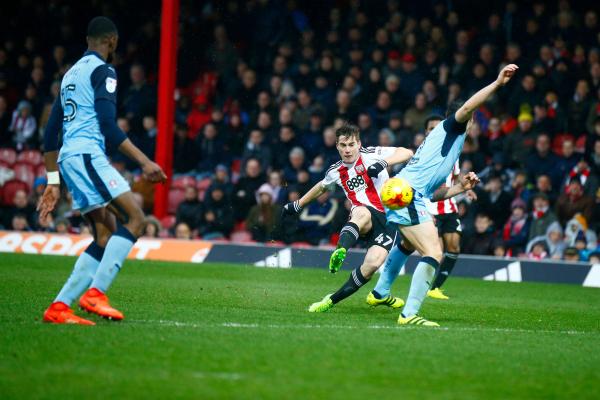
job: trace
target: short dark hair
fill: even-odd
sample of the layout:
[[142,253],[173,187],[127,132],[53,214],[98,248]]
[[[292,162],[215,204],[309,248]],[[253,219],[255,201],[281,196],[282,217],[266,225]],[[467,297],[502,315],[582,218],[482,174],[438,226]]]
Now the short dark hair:
[[343,125],[336,130],[336,142],[341,136],[350,137],[354,137],[358,140],[360,140],[360,129],[355,125],[348,122],[344,122]]
[[462,100],[453,100],[448,106],[446,113],[446,117],[448,117],[454,114],[457,110],[461,108],[464,103],[464,101]]
[[426,130],[429,123],[429,122],[434,121],[443,121],[445,118],[442,116],[438,114],[431,114],[425,119],[424,124],[424,129]]
[[116,26],[113,21],[106,17],[102,16],[97,16],[90,21],[87,28],[87,36],[94,39],[99,39],[107,37],[114,35],[118,35],[118,31]]

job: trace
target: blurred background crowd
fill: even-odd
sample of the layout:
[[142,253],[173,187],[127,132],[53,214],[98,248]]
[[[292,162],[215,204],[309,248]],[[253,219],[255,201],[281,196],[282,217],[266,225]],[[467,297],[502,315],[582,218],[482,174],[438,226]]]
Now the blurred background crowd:
[[[593,1],[491,1],[476,5],[466,1],[253,1],[182,1],[174,147],[174,174],[167,219],[148,218],[147,236],[326,245],[336,242],[336,233],[348,217],[349,205],[341,192],[326,194],[302,211],[299,219],[280,221],[280,206],[303,195],[339,157],[335,145],[335,127],[347,119],[360,126],[362,146],[403,146],[415,149],[424,139],[424,120],[431,114],[444,114],[448,102],[467,98],[495,78],[500,67],[512,62],[521,66],[517,77],[477,112],[460,160],[461,172],[475,171],[482,178],[477,201],[459,197],[458,208],[463,227],[463,253],[590,261],[598,261],[598,235],[600,228],[600,15]],[[160,28],[160,2],[114,1],[86,4],[57,0],[42,3],[27,0],[6,5],[0,17],[0,172],[1,225],[6,229],[75,232],[88,230],[79,214],[71,211],[67,193],[48,224],[39,225],[34,207],[46,184],[41,154],[42,134],[65,71],[85,52],[84,29],[90,18],[101,13],[115,19],[120,31],[120,45],[113,63],[118,73],[118,124],[145,153],[154,156],[156,132],[156,89]],[[113,163],[129,181],[146,211],[152,211],[152,187],[143,181],[133,163],[109,149]]]

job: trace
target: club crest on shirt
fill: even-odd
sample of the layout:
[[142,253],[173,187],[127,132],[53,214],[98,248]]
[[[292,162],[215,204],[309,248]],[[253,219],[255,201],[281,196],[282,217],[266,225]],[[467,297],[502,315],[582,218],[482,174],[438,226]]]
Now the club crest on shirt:
[[117,85],[117,80],[113,78],[107,77],[106,80],[106,89],[108,93],[114,93],[116,89]]
[[357,165],[355,168],[356,173],[359,174],[363,173],[365,171],[364,166],[364,165],[360,164],[362,165]]

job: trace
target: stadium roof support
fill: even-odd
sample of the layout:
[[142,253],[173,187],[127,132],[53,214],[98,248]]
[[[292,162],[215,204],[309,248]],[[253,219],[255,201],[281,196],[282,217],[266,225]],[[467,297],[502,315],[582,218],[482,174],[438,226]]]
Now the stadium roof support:
[[173,157],[174,115],[174,96],[176,80],[179,16],[179,0],[163,0],[162,5],[158,89],[158,132],[156,146],[155,160],[163,169],[169,178],[166,183],[157,185],[154,196],[154,214],[160,218],[167,214],[168,200],[168,193],[171,182]]

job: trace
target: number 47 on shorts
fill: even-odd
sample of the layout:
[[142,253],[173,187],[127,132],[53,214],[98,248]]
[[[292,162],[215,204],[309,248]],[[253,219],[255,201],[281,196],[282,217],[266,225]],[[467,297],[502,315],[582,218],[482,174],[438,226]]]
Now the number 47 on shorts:
[[375,242],[384,247],[388,246],[393,242],[393,238],[390,237],[390,236],[383,233],[380,233],[375,240]]

